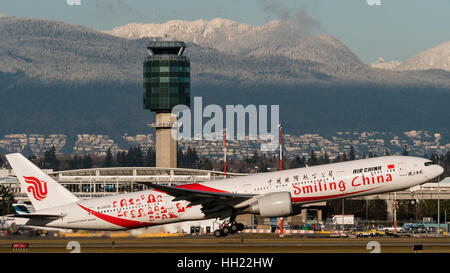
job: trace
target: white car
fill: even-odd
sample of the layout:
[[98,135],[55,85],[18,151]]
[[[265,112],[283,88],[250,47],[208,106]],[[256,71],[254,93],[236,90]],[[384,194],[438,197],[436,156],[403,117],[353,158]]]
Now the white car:
[[389,227],[386,227],[382,230],[392,232],[402,233],[406,232],[405,228],[401,227],[398,226],[394,228],[393,226]]

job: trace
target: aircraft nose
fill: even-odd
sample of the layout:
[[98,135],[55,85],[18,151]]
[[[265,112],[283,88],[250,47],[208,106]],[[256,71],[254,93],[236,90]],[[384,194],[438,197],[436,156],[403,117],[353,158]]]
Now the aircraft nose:
[[426,177],[430,180],[435,178],[439,176],[444,172],[444,168],[442,166],[438,165],[431,165],[426,173]]

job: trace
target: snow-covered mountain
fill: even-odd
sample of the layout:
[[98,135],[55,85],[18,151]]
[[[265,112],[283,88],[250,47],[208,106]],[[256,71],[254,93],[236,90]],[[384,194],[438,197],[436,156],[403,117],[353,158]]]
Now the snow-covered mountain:
[[274,20],[259,27],[222,18],[216,18],[210,21],[202,20],[190,21],[174,20],[161,24],[152,24],[133,23],[118,27],[104,33],[128,39],[137,39],[147,37],[167,37],[194,43],[204,47],[210,47],[225,53],[255,57],[282,56],[297,60],[308,60],[320,63],[335,63],[357,65],[362,64],[358,57],[348,48],[334,37],[326,34],[311,37],[300,25],[288,20]]
[[336,38],[327,34],[309,36],[295,23],[279,20],[260,26],[253,26],[224,19],[216,19],[209,21],[173,21],[158,25],[126,26],[107,32],[101,32],[82,26],[72,25],[65,22],[7,16],[0,18],[0,91],[0,100],[0,134],[12,131],[58,133],[88,132],[93,133],[142,132],[142,124],[148,122],[149,116],[142,108],[142,63],[147,54],[148,36],[166,36],[184,40],[188,47],[185,54],[191,59],[191,73],[192,95],[204,97],[204,103],[280,105],[280,117],[286,127],[306,131],[313,129],[331,131],[378,130],[424,128],[441,130],[447,116],[446,107],[450,93],[450,73],[442,70],[414,71],[376,70],[365,64],[345,45]]
[[148,24],[137,23],[133,23],[114,28],[110,31],[103,32],[116,36],[129,39],[136,39],[150,37],[168,37],[198,44],[207,47],[211,47],[226,52],[236,54],[244,54],[262,48],[292,47],[296,45],[307,38],[307,34],[303,31],[301,27],[291,21],[281,20],[275,20],[261,26],[255,26],[226,19],[220,18],[216,18],[210,21],[202,20],[189,21],[179,20],[174,20],[159,24],[152,23]]
[[114,79],[120,81],[124,79],[138,79],[140,73],[136,74],[141,65],[142,57],[145,53],[145,48],[136,52],[136,42],[130,42],[97,31],[83,26],[74,25],[59,21],[36,19],[9,16],[0,18],[0,71],[7,72],[23,71],[28,77],[46,81],[60,80],[65,81],[85,81]]
[[394,60],[387,62],[381,57],[378,58],[376,62],[370,65],[370,67],[374,68],[390,70],[403,71],[422,71],[427,70],[438,69],[446,71],[450,71],[450,40],[449,42],[445,42],[433,48],[423,51],[416,55],[403,62],[398,61]]
[[449,81],[440,74],[402,71],[395,72],[373,69],[364,63],[345,45],[330,34],[309,35],[296,23],[286,20],[276,20],[260,26],[254,26],[225,19],[217,18],[210,21],[201,20],[193,21],[174,20],[163,24],[131,24],[108,31],[101,32],[82,26],[73,25],[58,21],[25,18],[9,16],[0,18],[0,72],[14,73],[20,71],[30,78],[47,81],[86,82],[116,81],[138,83],[142,81],[142,62],[147,53],[145,47],[153,36],[167,36],[185,41],[188,46],[186,54],[192,61],[192,82],[222,84],[232,83],[248,84],[261,83],[294,85],[298,83],[335,80],[351,82],[368,82],[398,84],[418,82],[449,85]]
[[325,34],[314,36],[306,35],[298,25],[292,22],[280,20],[270,22],[262,26],[254,26],[223,19],[188,21],[171,21],[164,24],[132,24],[117,28],[110,32],[99,32],[86,27],[68,24],[64,22],[16,17],[1,17],[0,22],[0,57],[0,71],[7,72],[24,71],[26,75],[40,80],[95,81],[110,80],[140,82],[142,61],[147,54],[145,49],[150,37],[163,36],[169,33],[171,37],[183,40],[188,44],[186,55],[192,59],[192,79],[198,81],[212,81],[273,82],[293,83],[306,80],[328,79],[338,77],[343,77],[351,71],[366,67],[353,52],[333,36]]
[[433,48],[424,51],[412,57],[404,62],[400,65],[395,68],[398,70],[417,70],[440,69],[450,71],[450,41],[441,44]]

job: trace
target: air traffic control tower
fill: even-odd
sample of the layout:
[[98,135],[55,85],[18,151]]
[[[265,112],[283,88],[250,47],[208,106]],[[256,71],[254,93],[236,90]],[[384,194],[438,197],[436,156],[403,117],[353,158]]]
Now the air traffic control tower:
[[144,108],[156,113],[156,122],[151,126],[156,128],[156,167],[177,168],[177,142],[175,138],[171,137],[171,132],[172,124],[176,121],[176,117],[171,117],[171,111],[173,107],[179,104],[183,104],[190,107],[190,61],[183,53],[186,47],[185,43],[180,41],[175,41],[155,40],[150,42],[147,48],[149,55],[144,59],[143,68],[143,75],[144,97],[143,95]]

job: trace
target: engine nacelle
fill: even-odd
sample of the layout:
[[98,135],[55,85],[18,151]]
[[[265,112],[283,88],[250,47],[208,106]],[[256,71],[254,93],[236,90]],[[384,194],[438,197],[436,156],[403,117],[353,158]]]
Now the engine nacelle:
[[277,217],[288,216],[293,215],[294,210],[292,205],[290,192],[277,192],[273,193],[269,193],[258,198],[258,200],[250,205],[249,209],[251,213],[258,214],[264,217]]

